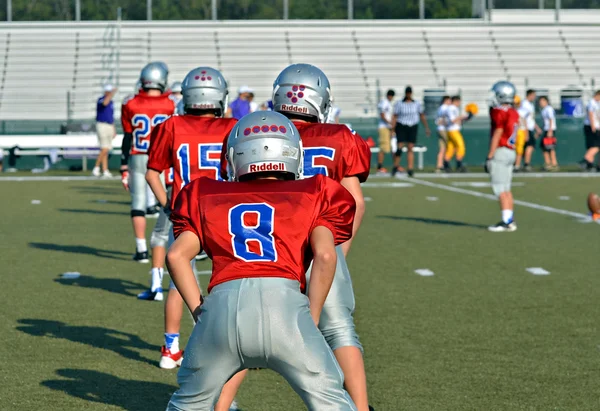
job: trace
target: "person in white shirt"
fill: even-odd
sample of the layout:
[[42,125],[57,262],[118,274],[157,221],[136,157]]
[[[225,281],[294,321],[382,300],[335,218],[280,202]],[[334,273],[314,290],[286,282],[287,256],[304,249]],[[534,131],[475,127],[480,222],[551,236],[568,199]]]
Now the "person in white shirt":
[[340,118],[341,110],[338,106],[332,105],[331,109],[330,110],[329,115],[326,122],[328,123],[335,124],[339,124],[340,122]]
[[600,90],[595,92],[594,97],[589,102],[586,109],[586,115],[584,121],[584,131],[586,146],[586,152],[583,159],[580,163],[583,170],[590,171],[594,168],[594,162],[596,156],[600,150]]
[[436,167],[436,172],[439,173],[443,171],[444,167],[444,158],[446,150],[447,142],[446,119],[445,121],[446,112],[450,104],[451,100],[450,96],[446,95],[442,97],[441,104],[437,111],[436,116],[436,121],[439,146],[438,151]]
[[379,173],[387,173],[388,171],[383,166],[385,155],[391,153],[392,120],[393,114],[393,108],[392,101],[395,95],[395,91],[391,89],[386,92],[386,97],[379,102],[378,107],[379,116],[378,129],[379,136],[378,143],[379,147],[377,171]]
[[457,95],[451,98],[451,103],[447,108],[445,112],[445,123],[447,135],[447,145],[444,158],[444,171],[450,171],[450,162],[455,155],[456,159],[456,171],[461,172],[467,172],[466,168],[463,164],[463,160],[466,153],[466,148],[461,131],[463,122],[470,120],[472,118],[472,114],[462,116],[460,108],[461,104],[461,97]]
[[531,166],[530,166],[532,155],[535,149],[536,135],[540,135],[542,131],[535,121],[535,111],[534,102],[536,98],[536,91],[530,88],[526,93],[526,98],[522,102],[519,109],[519,113],[523,115],[526,125],[528,137],[526,143],[525,141],[523,171],[527,172],[532,170]]
[[555,135],[556,125],[556,120],[555,111],[549,103],[548,97],[542,95],[539,99],[539,104],[542,111],[542,116],[544,123],[544,127],[540,146],[543,151],[545,164],[544,166],[544,170],[549,171],[558,171],[559,169],[556,157],[556,139]]

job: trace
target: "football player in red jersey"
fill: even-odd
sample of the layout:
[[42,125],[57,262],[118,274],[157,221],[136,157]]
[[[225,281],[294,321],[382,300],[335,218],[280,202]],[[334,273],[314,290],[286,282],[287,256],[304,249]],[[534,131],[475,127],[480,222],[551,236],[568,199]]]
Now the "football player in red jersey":
[[[365,210],[364,199],[360,183],[365,181],[369,175],[371,154],[370,149],[364,140],[357,134],[344,125],[334,124],[325,124],[331,105],[330,84],[325,74],[315,66],[304,64],[294,64],[283,70],[274,83],[273,99],[274,111],[282,113],[293,121],[301,136],[305,153],[304,162],[304,177],[324,175],[341,183],[354,197],[356,204],[356,212],[353,229],[353,237],[359,229]],[[357,336],[353,319],[355,303],[350,275],[345,259],[351,244],[351,239],[338,247],[338,264],[333,285],[325,303],[319,324],[320,329],[334,353],[345,375],[345,385],[359,411],[369,411],[365,370],[361,345]],[[226,162],[222,154],[222,171]]]
[[[182,103],[184,114],[171,117],[154,129],[149,154],[148,169],[146,173],[146,179],[155,194],[160,205],[167,210],[171,208],[181,189],[195,179],[204,176],[216,180],[220,179],[219,172],[221,145],[236,123],[236,119],[222,118],[227,106],[227,82],[219,71],[209,67],[199,67],[188,73],[182,84]],[[179,348],[179,334],[181,318],[183,313],[183,300],[172,282],[165,305],[165,345],[162,349],[160,368],[173,368],[181,363],[182,353]],[[164,260],[164,254],[163,259],[153,272],[151,289],[145,294],[150,298],[162,291],[162,267]],[[174,182],[170,200],[160,179],[160,173],[171,167],[174,169]]]
[[[167,410],[211,410],[226,381],[238,371],[248,368],[270,368],[282,375],[300,396],[310,411],[357,410],[343,386],[343,375],[317,324],[335,272],[336,260],[335,245],[350,240],[355,209],[353,197],[338,183],[323,176],[296,181],[302,173],[302,144],[296,127],[281,114],[270,112],[254,112],[241,119],[228,137],[227,150],[232,183],[202,178],[194,180],[179,193],[171,217],[177,239],[168,251],[167,260],[169,270],[188,307],[197,321],[187,346],[187,352],[178,375],[179,390],[171,397]],[[203,248],[213,261],[213,270],[206,299],[202,296],[188,261]],[[308,295],[303,294],[306,285],[305,272],[312,259],[313,265]]]
[[130,191],[132,200],[131,209],[131,215],[136,244],[136,252],[133,260],[143,263],[149,263],[145,231],[146,227],[147,187],[145,176],[152,129],[173,114],[175,110],[175,103],[168,93],[163,94],[167,85],[168,70],[166,64],[159,62],[153,62],[145,66],[141,71],[140,78],[142,90],[122,105],[121,120],[124,133],[122,148],[121,171],[123,178],[127,177],[128,183],[125,187]]
[[492,88],[493,97],[490,105],[491,129],[491,136],[490,147],[486,163],[486,171],[490,173],[493,192],[499,199],[503,219],[497,224],[487,228],[492,232],[509,232],[516,231],[517,227],[514,217],[514,211],[513,197],[511,190],[513,167],[516,158],[515,147],[516,139],[519,126],[519,114],[514,108],[514,102],[516,90],[513,84],[507,81],[501,81],[494,84]]

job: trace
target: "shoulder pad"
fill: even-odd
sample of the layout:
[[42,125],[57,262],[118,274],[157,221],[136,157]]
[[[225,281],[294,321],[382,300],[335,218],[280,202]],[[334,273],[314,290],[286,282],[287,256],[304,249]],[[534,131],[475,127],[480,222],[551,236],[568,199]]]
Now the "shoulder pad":
[[129,95],[128,95],[123,99],[122,104],[123,105],[125,105],[135,97],[135,95],[131,94]]

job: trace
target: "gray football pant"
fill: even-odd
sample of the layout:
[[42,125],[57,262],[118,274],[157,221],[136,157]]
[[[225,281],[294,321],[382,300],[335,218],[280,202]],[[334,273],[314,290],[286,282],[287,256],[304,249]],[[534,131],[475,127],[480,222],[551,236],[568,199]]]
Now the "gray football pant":
[[[355,308],[355,301],[351,278],[349,271],[341,246],[336,247],[337,257],[337,265],[334,279],[323,308],[319,323],[319,327],[332,351],[342,347],[353,346],[358,348],[362,351],[363,349],[355,330],[353,315]],[[307,292],[310,279],[312,264],[306,274],[307,286]]]
[[[150,243],[152,248],[157,247],[164,247],[166,248],[169,243],[169,233],[172,229],[172,222],[162,209],[161,209],[155,226],[151,235]],[[167,186],[167,197],[170,198],[172,191],[172,186]]]
[[220,284],[214,287],[202,306],[201,314],[186,347],[186,353],[178,377],[179,389],[171,398],[167,411],[209,411],[216,403],[224,384],[236,373],[247,368],[269,368],[283,376],[302,399],[309,411],[338,411],[357,410],[343,386],[343,375],[331,350],[320,332],[314,324],[310,315],[308,298],[300,292],[299,282],[281,278],[245,278]]
[[491,168],[489,171],[491,177],[491,181],[493,193],[497,196],[504,192],[510,192],[511,188],[514,163],[516,159],[516,155],[515,151],[505,147],[499,147],[495,152],[491,162]]
[[145,176],[147,169],[148,155],[142,154],[132,155],[129,158],[128,170],[129,168],[129,188],[132,201],[131,204],[131,210],[141,211],[145,214],[147,206],[148,196],[147,189],[148,185],[146,181]]

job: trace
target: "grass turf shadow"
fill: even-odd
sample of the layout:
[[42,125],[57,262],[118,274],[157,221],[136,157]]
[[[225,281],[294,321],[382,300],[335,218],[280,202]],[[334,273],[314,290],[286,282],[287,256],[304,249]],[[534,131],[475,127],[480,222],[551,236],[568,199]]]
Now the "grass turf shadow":
[[110,211],[104,210],[82,209],[76,209],[58,208],[60,209],[56,209],[61,212],[76,213],[80,214],[84,213],[98,215],[121,215],[125,216],[125,215],[129,216],[131,212],[127,211]]
[[465,222],[449,220],[441,219],[430,218],[416,217],[400,216],[382,215],[378,215],[377,218],[405,221],[411,221],[418,222],[435,225],[443,225],[459,227],[468,227],[481,229],[482,228],[487,228],[488,226],[484,225],[467,223]]
[[109,350],[125,358],[150,364],[156,367],[156,361],[143,357],[135,349],[153,350],[158,354],[160,347],[146,342],[136,335],[108,328],[92,326],[72,326],[59,321],[39,319],[19,319],[16,329],[31,336],[42,337],[46,336],[64,339],[70,341],[88,345],[97,348]]
[[88,246],[78,245],[62,245],[51,243],[30,242],[29,247],[45,250],[54,251],[60,251],[70,253],[94,255],[98,257],[121,260],[130,260],[130,253],[114,250],[106,250]]
[[153,382],[124,379],[108,374],[93,370],[65,368],[57,370],[56,374],[64,379],[44,380],[41,385],[53,390],[61,391],[71,396],[88,401],[121,407],[129,411],[163,411],[166,407],[172,393],[176,391],[176,387],[168,384]]
[[[80,277],[73,279],[59,277],[53,280],[56,282],[63,285],[82,287],[84,288],[99,289],[127,296],[137,296],[138,292],[147,288],[145,285],[131,281],[114,278],[99,278],[91,276],[82,275]],[[136,291],[132,293],[130,290]]]

